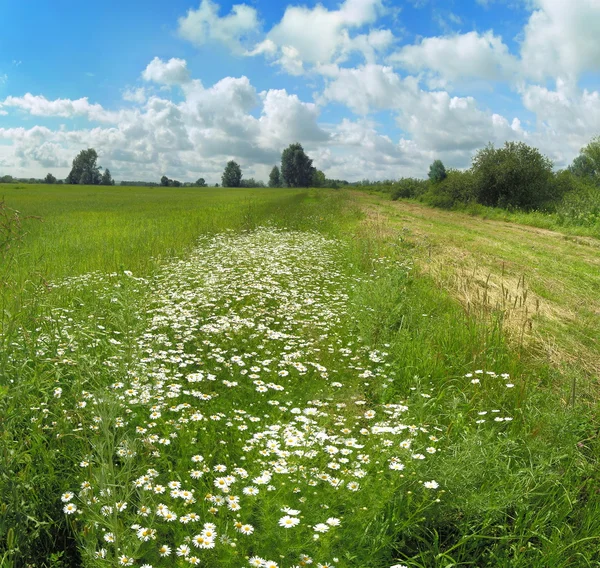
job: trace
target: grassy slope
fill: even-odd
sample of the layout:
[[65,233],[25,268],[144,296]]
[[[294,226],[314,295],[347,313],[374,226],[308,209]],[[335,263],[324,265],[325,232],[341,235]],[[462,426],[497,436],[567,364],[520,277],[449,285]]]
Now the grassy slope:
[[[437,479],[445,491],[438,507],[400,535],[393,528],[398,511],[391,502],[379,521],[367,529],[387,541],[388,554],[412,567],[453,566],[595,566],[600,517],[594,490],[598,482],[596,420],[594,411],[578,397],[573,408],[564,403],[571,382],[551,363],[554,358],[590,379],[587,355],[574,356],[577,345],[596,350],[592,335],[588,342],[570,338],[569,326],[577,325],[563,314],[598,308],[590,289],[595,281],[593,245],[534,230],[419,207],[388,203],[374,196],[336,192],[261,190],[256,192],[155,190],[110,188],[106,194],[94,187],[82,198],[81,188],[61,188],[57,194],[44,187],[5,191],[7,203],[27,214],[44,216],[44,224],[31,220],[17,263],[27,279],[37,273],[47,279],[94,270],[110,271],[120,268],[151,272],[154,265],[147,257],[184,253],[199,232],[249,228],[268,221],[291,228],[314,229],[349,240],[348,265],[370,267],[376,257],[387,256],[419,268],[411,272],[404,269],[357,289],[353,302],[362,307],[358,321],[348,333],[363,336],[374,346],[384,346],[393,358],[397,378],[392,388],[365,387],[365,399],[387,401],[427,392],[420,419],[439,428],[445,449],[432,463],[431,477]],[[30,493],[26,482],[35,478],[38,499],[28,501],[27,514],[36,519],[61,505],[53,502],[65,481],[57,478],[61,459],[48,457],[46,441],[24,434],[28,425],[20,419],[20,408],[34,405],[45,377],[33,373],[30,387],[22,386],[20,400],[4,398],[0,389],[6,439],[15,448],[0,472],[0,492],[5,489],[2,474],[12,483],[7,509],[0,509],[0,554],[3,548],[2,516]],[[474,387],[464,375],[478,368],[510,373],[516,388]],[[535,312],[534,290],[543,302],[532,323],[537,347],[533,352],[528,341],[521,342],[519,329],[528,328],[529,313],[502,299],[502,274],[512,304],[515,297]],[[43,543],[50,550],[64,550],[68,532],[60,523],[49,525]],[[513,417],[513,422],[475,426],[478,411],[496,409]],[[469,314],[439,285],[441,281],[471,309]],[[517,281],[522,274],[532,291],[526,299]],[[540,346],[553,344],[552,356],[540,357]],[[519,349],[506,342],[502,330],[511,331]],[[368,212],[361,222],[354,212],[356,203]],[[544,296],[543,286],[568,292]],[[592,334],[593,314],[581,331]],[[36,550],[25,532],[20,542]],[[503,309],[504,317],[498,319],[496,307]]]
[[420,260],[421,269],[449,288],[465,306],[474,309],[489,308],[502,310],[515,338],[531,339],[540,356],[551,363],[596,379],[600,368],[600,303],[597,292],[600,288],[600,241],[592,238],[576,237],[524,225],[484,219],[465,214],[434,209],[411,202],[389,202],[377,196],[355,193],[355,199],[367,210],[371,222],[382,226],[383,230],[395,231],[414,247],[414,253]]

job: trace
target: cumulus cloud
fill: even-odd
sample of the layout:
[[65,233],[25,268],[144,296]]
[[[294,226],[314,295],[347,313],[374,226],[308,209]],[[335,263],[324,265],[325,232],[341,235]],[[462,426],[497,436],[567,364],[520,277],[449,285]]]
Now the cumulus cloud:
[[219,5],[211,0],[202,0],[197,10],[190,9],[185,17],[179,19],[178,33],[183,38],[198,46],[203,45],[210,41],[217,41],[223,43],[233,50],[243,52],[242,43],[247,39],[253,36],[259,30],[260,26],[257,13],[255,9],[245,4],[238,4],[233,6],[230,14],[223,17],[219,16]]
[[9,97],[3,104],[37,116],[83,117],[93,121],[100,115],[108,124],[102,127],[73,130],[65,128],[54,130],[45,127],[0,129],[0,138],[11,142],[10,150],[3,153],[15,169],[28,167],[41,174],[40,168],[65,168],[61,175],[66,175],[72,157],[82,148],[93,147],[97,149],[102,165],[109,165],[114,175],[126,179],[157,179],[164,174],[185,179],[194,179],[200,176],[217,182],[227,160],[232,158],[240,161],[247,176],[266,176],[271,166],[279,161],[282,149],[291,142],[300,141],[309,147],[326,142],[329,136],[318,124],[319,110],[317,106],[283,90],[268,90],[258,94],[247,77],[226,77],[209,87],[204,87],[198,79],[181,83],[184,100],[176,102],[162,96],[150,96],[144,103],[136,91],[125,94],[135,106],[126,110],[110,111],[85,99],[72,100],[66,99],[49,100],[42,96]]
[[305,6],[288,6],[281,20],[268,32],[266,40],[256,45],[254,49],[247,52],[248,55],[266,54],[274,57],[281,67],[292,75],[302,74],[310,66],[324,65],[346,59],[351,52],[357,50],[364,51],[369,57],[375,51],[391,41],[389,30],[381,32],[375,30],[361,38],[351,38],[350,31],[375,22],[378,16],[383,10],[382,0],[345,0],[337,10],[330,10],[318,3],[313,9]]
[[186,61],[178,58],[172,58],[165,62],[156,56],[147,66],[142,75],[143,79],[147,81],[165,85],[184,84],[190,81],[190,77]]
[[42,95],[34,95],[28,93],[21,97],[10,96],[5,99],[0,106],[18,108],[34,116],[57,117],[71,118],[77,116],[83,116],[93,121],[108,122],[113,122],[118,119],[119,114],[107,111],[100,105],[90,103],[87,96],[76,100],[64,99],[49,100]]
[[326,72],[331,79],[326,86],[321,98],[321,102],[334,101],[342,103],[357,113],[366,114],[373,110],[390,109],[399,108],[405,99],[406,92],[414,92],[417,88],[417,79],[410,77],[403,79],[393,71],[392,67],[373,64],[367,64],[354,68],[330,68]]
[[139,104],[143,104],[146,100],[146,91],[144,87],[142,87],[135,89],[129,89],[129,88],[124,91],[122,96],[124,101],[133,102]]
[[537,9],[533,11],[524,30],[521,48],[522,64],[524,74],[534,79],[541,80],[548,77],[564,77],[577,78],[583,71],[596,71],[600,69],[600,3],[596,0],[567,1],[563,0],[532,0]]
[[517,72],[518,64],[517,59],[509,53],[508,47],[502,42],[502,38],[489,31],[483,34],[473,31],[468,33],[448,36],[423,38],[419,44],[406,46],[389,56],[389,61],[411,72],[419,72],[423,71],[441,79],[445,82],[451,82],[463,79],[501,80],[510,78]]

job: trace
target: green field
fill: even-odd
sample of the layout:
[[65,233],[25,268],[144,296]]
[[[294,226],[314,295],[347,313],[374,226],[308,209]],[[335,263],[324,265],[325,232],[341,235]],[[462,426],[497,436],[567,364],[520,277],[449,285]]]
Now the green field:
[[9,185],[1,187],[5,205],[1,267],[2,327],[0,361],[0,566],[151,566],[388,568],[393,567],[598,567],[600,530],[598,415],[598,288],[597,241],[437,210],[360,193],[334,190],[118,188]]

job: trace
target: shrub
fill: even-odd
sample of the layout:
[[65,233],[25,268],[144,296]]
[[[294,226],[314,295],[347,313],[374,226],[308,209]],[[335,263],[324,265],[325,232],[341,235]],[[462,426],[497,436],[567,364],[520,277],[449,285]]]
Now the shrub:
[[422,200],[430,205],[443,208],[451,208],[459,204],[466,204],[475,201],[476,195],[476,188],[474,174],[470,171],[464,171],[449,169],[444,180],[436,184],[430,184],[428,192],[424,195]]
[[485,205],[504,207],[514,207],[527,210],[543,208],[555,197],[556,186],[553,182],[552,162],[537,150],[521,142],[506,142],[504,147],[497,149],[491,144],[478,151],[473,159],[472,170],[474,175],[478,202]]
[[429,183],[425,180],[414,178],[401,178],[391,186],[391,196],[392,200],[396,200],[400,198],[412,198],[419,197],[429,190]]
[[579,179],[575,185],[575,189],[565,194],[562,200],[556,207],[556,212],[563,223],[572,225],[583,226],[591,226],[600,223],[600,188],[596,185],[595,180],[591,180]]

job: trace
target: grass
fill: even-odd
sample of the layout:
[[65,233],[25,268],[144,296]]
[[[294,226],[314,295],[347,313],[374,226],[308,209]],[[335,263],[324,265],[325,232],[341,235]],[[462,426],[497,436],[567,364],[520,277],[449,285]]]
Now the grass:
[[[30,218],[20,247],[5,256],[5,310],[0,389],[0,566],[83,566],[133,565],[190,566],[195,555],[203,565],[246,566],[257,556],[285,568],[301,564],[300,554],[307,554],[316,566],[386,568],[400,564],[412,567],[462,566],[573,567],[597,565],[599,528],[597,412],[591,386],[593,375],[593,314],[582,324],[582,336],[570,339],[568,312],[578,318],[594,309],[591,245],[520,227],[388,202],[369,196],[325,190],[185,191],[111,188],[108,193],[67,187],[52,195],[45,187],[5,193],[6,203]],[[200,549],[184,538],[200,534],[206,521],[216,524],[215,548]],[[180,517],[197,511],[201,523],[170,522],[156,512],[161,502]],[[180,490],[194,490],[194,501],[153,490],[176,480]],[[237,468],[236,479],[228,493],[215,488],[214,481]],[[292,434],[305,454],[281,453]],[[300,521],[289,530],[278,525],[284,515]],[[156,530],[156,540],[137,537],[141,529]],[[219,503],[236,494],[240,510]],[[571,370],[581,381],[572,400]],[[363,447],[356,449],[343,443],[351,435]],[[241,491],[250,484],[260,489],[256,497]],[[234,524],[239,521],[255,532],[247,536]],[[162,544],[171,548],[171,556],[159,556]],[[62,511],[70,503],[78,508],[72,515]],[[154,511],[147,517],[138,512],[143,505]],[[542,356],[552,341],[554,356]],[[193,389],[211,397],[200,402]],[[580,345],[580,357],[567,358]]]

